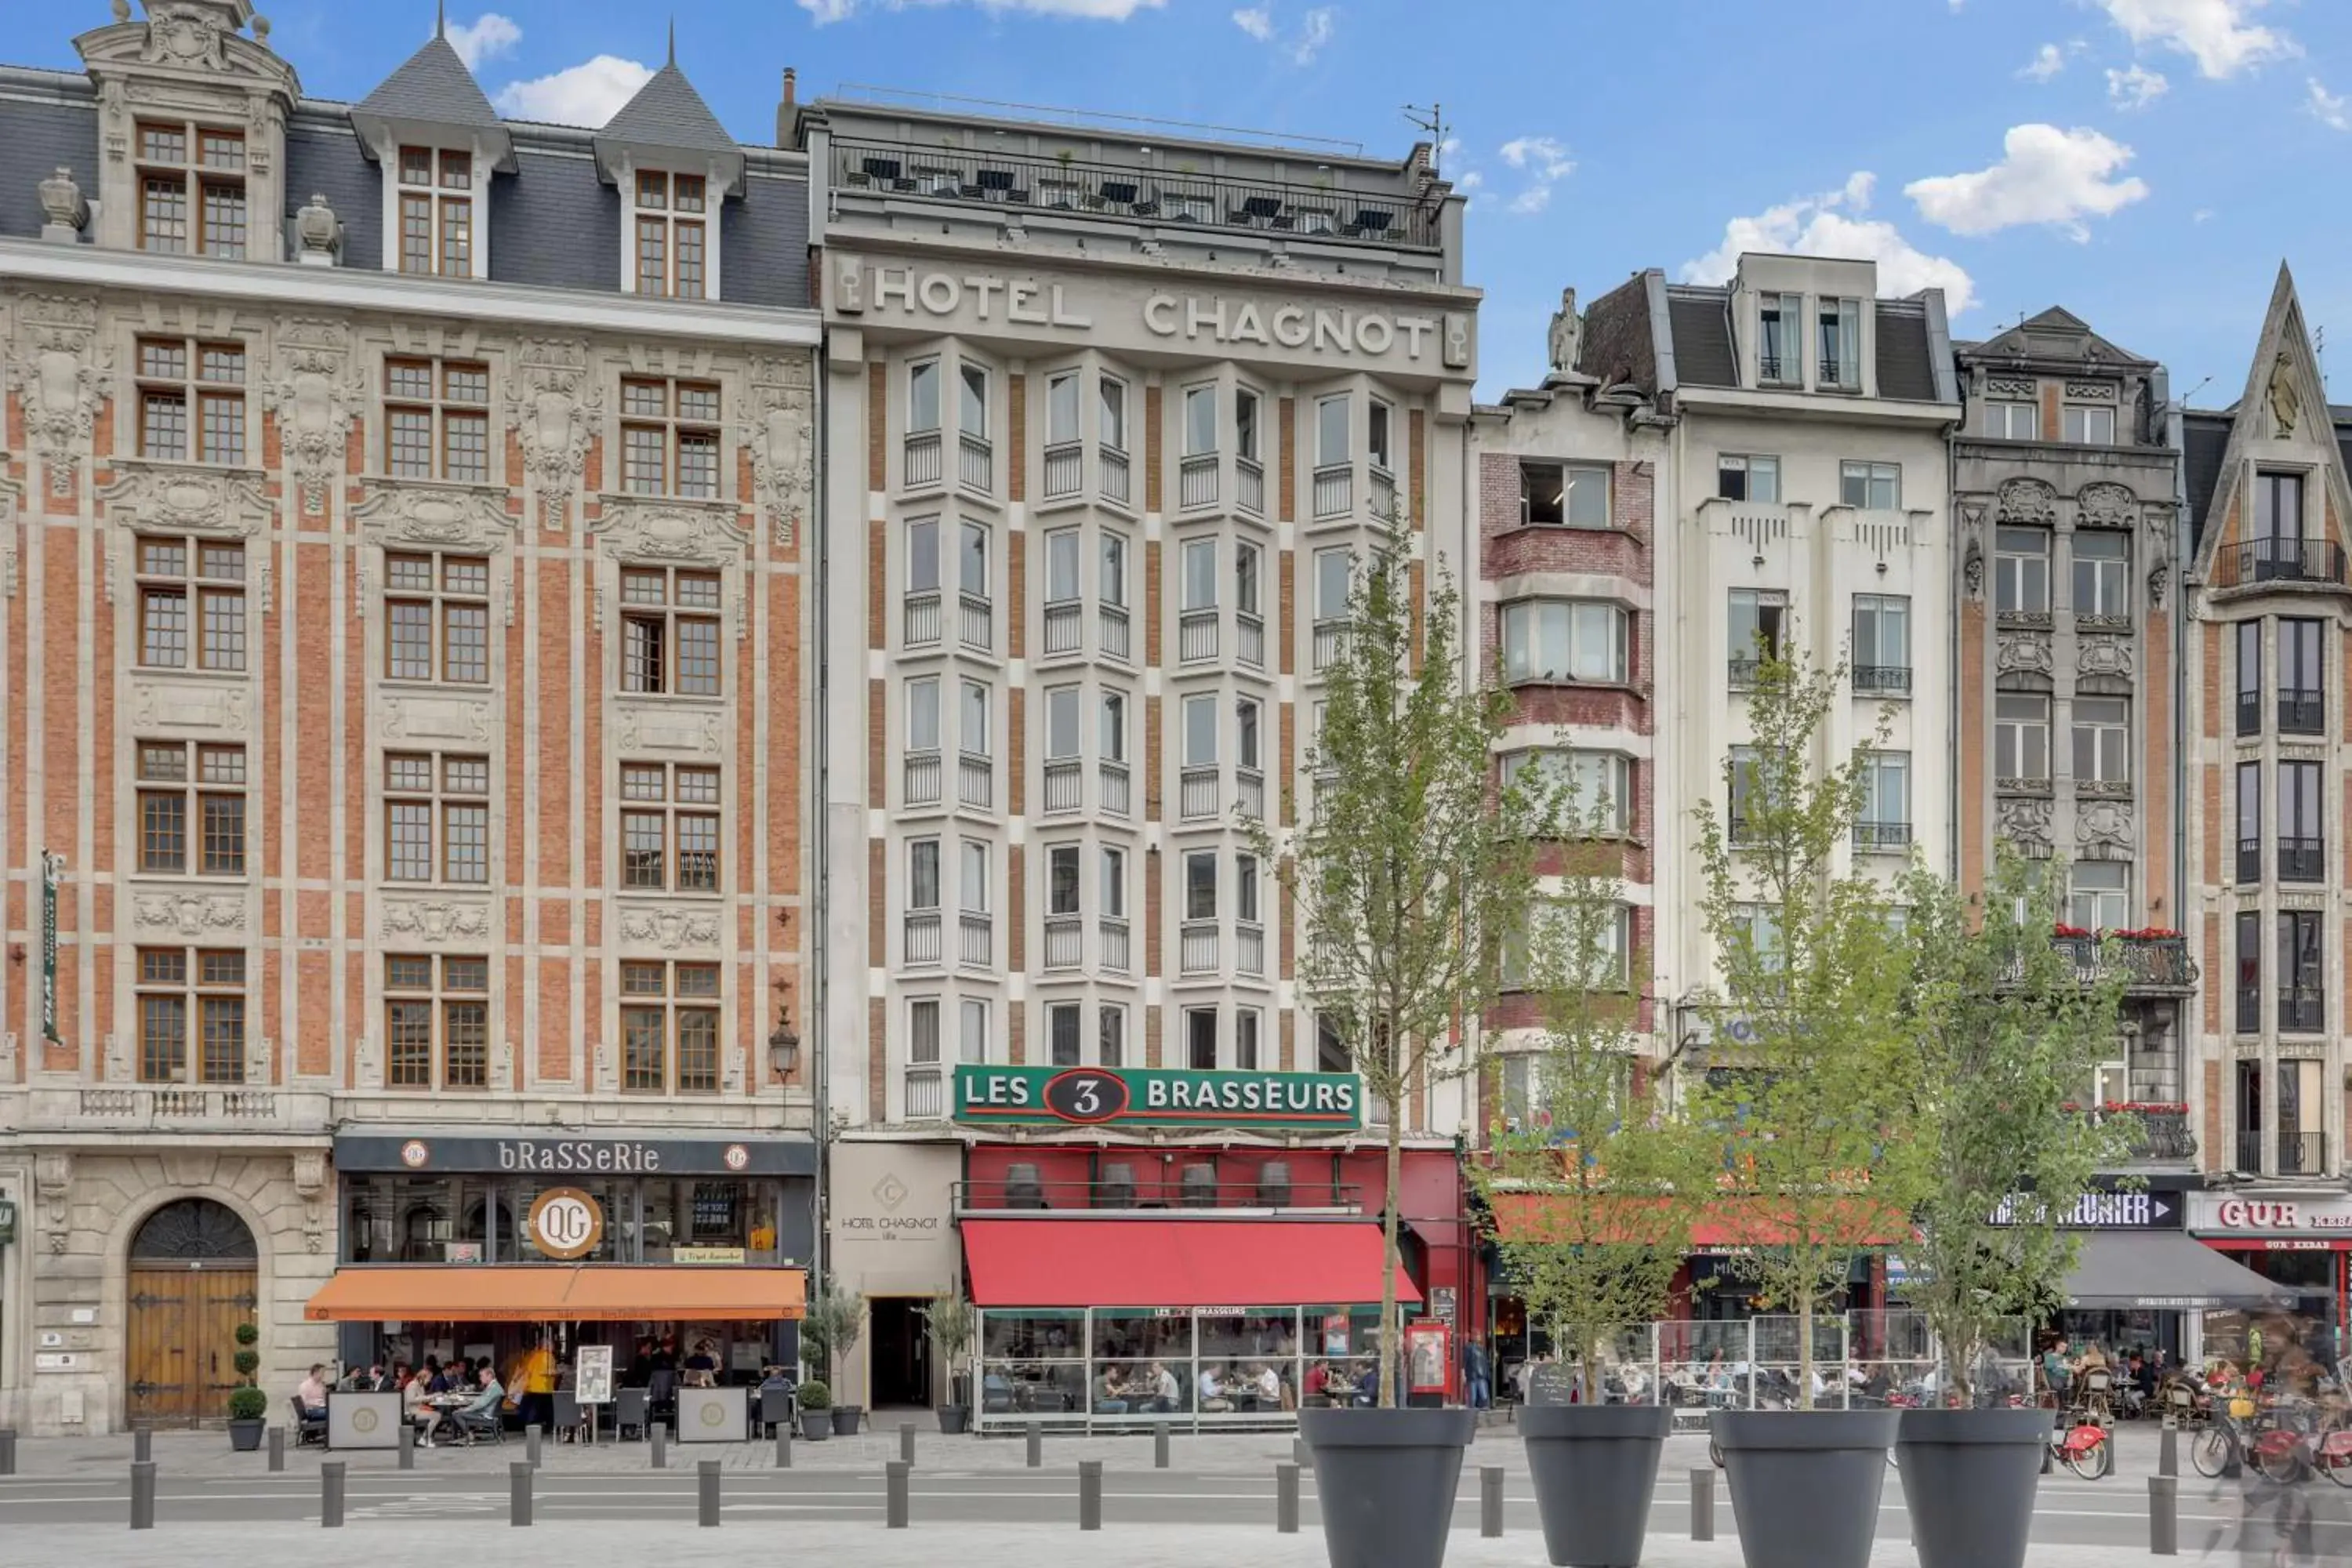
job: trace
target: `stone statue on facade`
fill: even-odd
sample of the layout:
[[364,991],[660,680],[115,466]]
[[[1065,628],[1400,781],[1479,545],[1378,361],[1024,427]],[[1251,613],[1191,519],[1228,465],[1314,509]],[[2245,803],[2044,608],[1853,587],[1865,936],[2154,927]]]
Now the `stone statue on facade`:
[[1563,289],[1559,310],[1550,317],[1548,341],[1551,372],[1570,375],[1575,373],[1580,348],[1581,322],[1578,312],[1576,289],[1571,287]]
[[2268,389],[2268,400],[2275,438],[2287,439],[2294,436],[2300,414],[2300,398],[2294,384],[2294,366],[2289,355],[2283,352],[2277,358]]

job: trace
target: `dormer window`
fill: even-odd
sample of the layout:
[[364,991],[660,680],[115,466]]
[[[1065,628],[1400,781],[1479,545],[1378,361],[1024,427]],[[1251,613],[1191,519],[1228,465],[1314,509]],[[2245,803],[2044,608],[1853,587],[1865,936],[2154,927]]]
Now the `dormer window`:
[[247,151],[244,135],[181,122],[142,122],[137,134],[140,188],[140,248],[168,254],[197,254],[231,258],[244,258],[247,245]]
[[1801,382],[1801,353],[1802,295],[1767,292],[1759,297],[1759,381],[1769,385]]
[[470,153],[417,146],[403,146],[397,159],[399,242],[399,271],[457,278],[474,277],[474,240],[473,161]]
[[635,255],[636,293],[699,300],[707,296],[706,182],[701,176],[640,170],[635,176]]
[[1861,384],[1861,301],[1854,299],[1826,299],[1820,301],[1819,324],[1820,376],[1818,384],[1824,389],[1859,390]]

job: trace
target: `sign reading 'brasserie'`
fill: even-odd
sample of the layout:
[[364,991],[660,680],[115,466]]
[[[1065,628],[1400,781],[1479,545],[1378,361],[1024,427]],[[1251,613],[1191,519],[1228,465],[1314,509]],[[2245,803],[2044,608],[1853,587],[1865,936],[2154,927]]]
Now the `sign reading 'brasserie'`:
[[957,1068],[954,1119],[967,1123],[1269,1127],[1353,1131],[1363,1125],[1361,1080],[1352,1075],[963,1065]]

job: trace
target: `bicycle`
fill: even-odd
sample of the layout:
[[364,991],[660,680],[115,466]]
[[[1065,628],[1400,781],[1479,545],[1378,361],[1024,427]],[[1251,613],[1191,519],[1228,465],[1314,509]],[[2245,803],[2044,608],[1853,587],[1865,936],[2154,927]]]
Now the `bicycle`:
[[2114,1451],[2107,1429],[2097,1422],[2086,1420],[2067,1427],[2053,1429],[2049,1440],[2049,1456],[2080,1479],[2093,1481],[2106,1478],[2114,1469]]

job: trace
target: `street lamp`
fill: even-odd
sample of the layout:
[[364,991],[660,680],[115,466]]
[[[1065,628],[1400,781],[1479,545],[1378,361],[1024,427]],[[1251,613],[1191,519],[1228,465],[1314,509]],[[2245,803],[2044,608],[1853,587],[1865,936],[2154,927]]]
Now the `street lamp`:
[[778,1079],[788,1079],[798,1066],[800,1037],[791,1025],[788,1008],[781,1008],[778,1025],[768,1037],[771,1066]]

